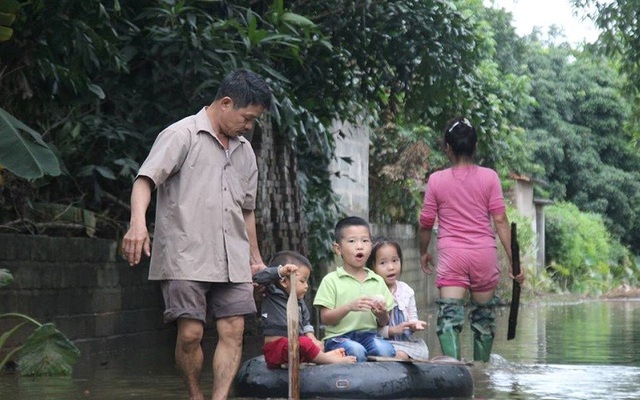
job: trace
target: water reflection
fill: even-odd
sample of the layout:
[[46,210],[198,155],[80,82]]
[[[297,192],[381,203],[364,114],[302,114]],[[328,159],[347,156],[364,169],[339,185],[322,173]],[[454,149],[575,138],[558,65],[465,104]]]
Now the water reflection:
[[483,368],[473,367],[476,399],[529,399],[623,400],[640,399],[640,353],[636,349],[640,348],[640,301],[587,301],[583,302],[545,304],[521,309],[516,340],[506,341],[506,314],[502,316],[494,354],[489,364]]
[[578,400],[607,399],[640,399],[640,369],[635,367],[580,365],[565,365],[513,364],[508,368],[497,368],[492,365],[484,369],[475,369],[473,374],[477,389],[475,395],[475,399],[574,399]]
[[[472,367],[475,387],[474,399],[517,399],[530,400],[564,399],[615,400],[640,399],[640,305],[640,301],[588,301],[583,302],[525,305],[520,310],[516,340],[506,341],[508,309],[502,310],[498,320],[497,337],[491,362],[484,366]],[[106,400],[129,399],[182,399],[186,396],[181,380],[173,366],[173,348],[152,350],[146,349],[123,354],[119,363],[95,368],[75,369],[73,378],[19,378],[14,375],[0,376],[0,400],[62,400],[85,399]],[[434,310],[429,310],[425,317],[430,323],[429,333],[425,337],[433,355],[439,355],[439,348],[433,331],[435,327]],[[467,323],[463,331],[462,344],[462,356],[471,360],[472,354],[470,331]],[[203,374],[203,387],[208,394],[211,388],[210,367],[206,365]]]

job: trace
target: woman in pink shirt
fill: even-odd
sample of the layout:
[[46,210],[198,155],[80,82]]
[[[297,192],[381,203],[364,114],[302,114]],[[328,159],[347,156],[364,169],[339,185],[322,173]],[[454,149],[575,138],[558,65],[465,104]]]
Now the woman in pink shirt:
[[[437,331],[443,354],[460,359],[459,335],[464,321],[464,305],[467,293],[471,293],[471,328],[474,333],[474,361],[489,361],[494,335],[495,306],[499,300],[494,294],[500,278],[500,268],[493,225],[510,261],[510,228],[506,213],[500,181],[495,170],[479,166],[473,160],[477,139],[475,129],[466,118],[459,117],[449,121],[444,131],[445,152],[452,163],[451,167],[431,174],[426,186],[425,196],[420,218],[420,243],[421,267],[425,273],[432,274],[431,255],[428,251],[432,228],[438,219],[438,247],[436,285],[440,291]],[[524,276],[521,272],[515,279],[522,283]],[[513,278],[512,271],[509,264],[509,276]]]

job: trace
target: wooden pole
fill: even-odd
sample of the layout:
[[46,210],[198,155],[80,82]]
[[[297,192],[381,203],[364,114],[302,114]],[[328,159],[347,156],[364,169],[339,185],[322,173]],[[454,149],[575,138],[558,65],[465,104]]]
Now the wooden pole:
[[288,365],[289,388],[288,397],[289,400],[300,400],[299,357],[299,311],[297,293],[296,289],[297,279],[296,273],[292,273],[289,277],[290,285],[290,291],[287,303],[287,317],[288,339],[289,360]]
[[[521,288],[519,283],[514,278],[513,282],[512,297],[509,316],[507,340],[511,340],[515,338],[519,306]],[[511,225],[511,241],[512,263],[512,271],[514,276],[520,275],[520,261],[519,246],[517,238],[517,227],[514,221]]]

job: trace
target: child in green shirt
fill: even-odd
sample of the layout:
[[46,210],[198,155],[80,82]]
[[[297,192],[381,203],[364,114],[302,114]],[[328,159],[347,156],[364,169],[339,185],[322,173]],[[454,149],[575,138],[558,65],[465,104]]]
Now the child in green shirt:
[[313,304],[319,307],[321,322],[326,326],[325,351],[341,348],[345,349],[347,355],[355,356],[358,362],[366,361],[368,356],[395,357],[395,351],[392,345],[378,334],[378,328],[388,325],[388,311],[394,306],[394,300],[383,279],[365,266],[371,252],[372,244],[369,224],[362,218],[353,216],[342,219],[336,224],[334,250],[342,258],[343,266],[325,276],[320,285]]

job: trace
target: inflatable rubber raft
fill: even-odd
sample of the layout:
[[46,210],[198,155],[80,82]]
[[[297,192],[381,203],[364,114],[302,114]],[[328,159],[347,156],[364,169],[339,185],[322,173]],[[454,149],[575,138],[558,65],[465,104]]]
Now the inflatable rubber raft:
[[[300,398],[369,399],[430,398],[473,397],[473,381],[470,370],[466,364],[460,362],[442,361],[399,362],[395,361],[370,361],[353,364],[303,365],[300,370]],[[288,398],[288,371],[284,369],[268,369],[262,355],[243,362],[235,380],[235,395],[239,397],[270,398]]]

